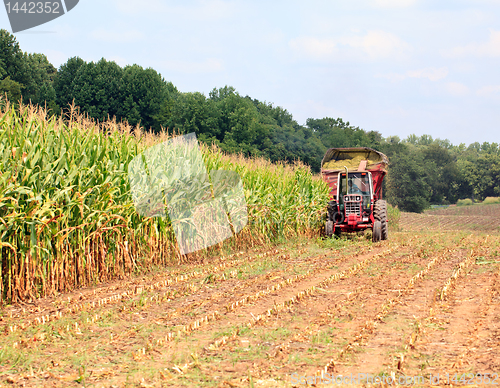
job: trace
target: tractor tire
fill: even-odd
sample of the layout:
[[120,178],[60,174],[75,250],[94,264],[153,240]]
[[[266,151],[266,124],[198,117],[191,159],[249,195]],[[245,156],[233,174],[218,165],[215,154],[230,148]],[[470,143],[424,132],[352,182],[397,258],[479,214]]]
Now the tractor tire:
[[334,213],[333,214],[333,220],[335,223],[340,224],[344,222],[344,214],[342,212],[338,212],[338,211]]
[[373,214],[376,221],[380,221],[381,225],[381,239],[383,240],[387,240],[388,238],[387,208],[387,204],[385,200],[377,200],[374,205],[374,207]]
[[326,221],[325,226],[325,234],[327,237],[331,237],[332,236],[334,231],[333,230],[333,225],[334,225],[332,221]]
[[372,234],[372,242],[379,242],[381,239],[382,233],[382,229],[381,225],[382,225],[380,221],[375,221],[373,225]]

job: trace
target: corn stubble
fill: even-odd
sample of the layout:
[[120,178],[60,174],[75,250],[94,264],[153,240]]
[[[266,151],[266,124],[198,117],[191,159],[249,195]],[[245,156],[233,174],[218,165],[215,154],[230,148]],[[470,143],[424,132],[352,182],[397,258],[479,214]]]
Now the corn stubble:
[[149,147],[167,140],[173,136],[166,132],[156,135],[113,121],[96,123],[87,119],[72,108],[65,117],[47,119],[45,111],[31,106],[21,106],[15,109],[6,102],[0,101],[0,247],[0,303],[27,300],[130,275],[134,272],[142,272],[154,267],[189,261],[195,262],[229,248],[240,248],[268,243],[278,238],[294,235],[315,235],[321,226],[329,191],[320,179],[313,177],[308,167],[298,164],[291,166],[270,163],[262,159],[247,159],[240,155],[226,155],[215,147],[201,146],[208,171],[221,169],[236,171],[242,179],[247,203],[249,223],[238,235],[204,251],[184,256],[180,254],[169,219],[141,216],[137,214],[132,200],[127,172],[129,161]]

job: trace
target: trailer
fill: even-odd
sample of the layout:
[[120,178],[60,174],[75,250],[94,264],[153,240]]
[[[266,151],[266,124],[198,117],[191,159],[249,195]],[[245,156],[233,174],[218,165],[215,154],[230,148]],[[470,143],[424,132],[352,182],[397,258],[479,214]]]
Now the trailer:
[[387,203],[382,198],[382,183],[387,171],[387,167],[389,163],[387,156],[380,152],[368,147],[356,147],[354,148],[331,148],[326,152],[321,164],[321,174],[323,179],[329,186],[330,192],[325,229],[326,236],[339,235],[345,232],[355,232],[371,229],[374,242],[388,239]]

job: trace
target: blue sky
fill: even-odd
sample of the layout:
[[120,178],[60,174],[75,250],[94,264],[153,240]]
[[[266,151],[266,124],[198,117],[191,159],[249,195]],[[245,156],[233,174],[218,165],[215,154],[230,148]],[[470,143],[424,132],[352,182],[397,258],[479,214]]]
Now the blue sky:
[[[79,4],[69,13],[49,23],[15,35],[23,51],[44,53],[56,68],[75,55],[87,61],[114,60],[121,66],[134,63],[155,69],[182,92],[200,91],[206,95],[215,87],[231,85],[240,93],[287,109],[300,124],[305,124],[307,118],[339,117],[362,129],[378,131],[385,137],[429,134],[435,138],[449,139],[453,144],[480,142],[500,142],[500,0],[335,0],[284,1],[280,0],[178,0],[80,0]],[[6,11],[0,10],[0,27],[11,31]]]

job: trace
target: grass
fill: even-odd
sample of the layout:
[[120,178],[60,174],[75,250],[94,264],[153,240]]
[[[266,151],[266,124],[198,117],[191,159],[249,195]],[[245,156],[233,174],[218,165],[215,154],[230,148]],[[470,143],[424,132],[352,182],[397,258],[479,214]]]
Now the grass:
[[399,209],[389,204],[387,204],[387,209],[388,223],[390,230],[390,231],[397,232],[401,231],[400,225],[400,221],[401,213]]
[[334,334],[335,330],[336,329],[331,327],[326,330],[321,330],[317,332],[317,334],[312,335],[311,338],[311,343],[312,345],[317,344],[323,344],[327,345],[333,343],[332,338]]
[[483,204],[496,204],[500,203],[500,197],[486,197],[483,202]]
[[358,247],[359,243],[364,241],[365,239],[355,234],[344,234],[339,238],[335,237],[325,238],[317,238],[316,243],[321,249],[344,250],[347,248],[353,248]]
[[371,263],[370,265],[363,270],[363,272],[369,276],[377,276],[380,272],[380,268],[378,263]]

